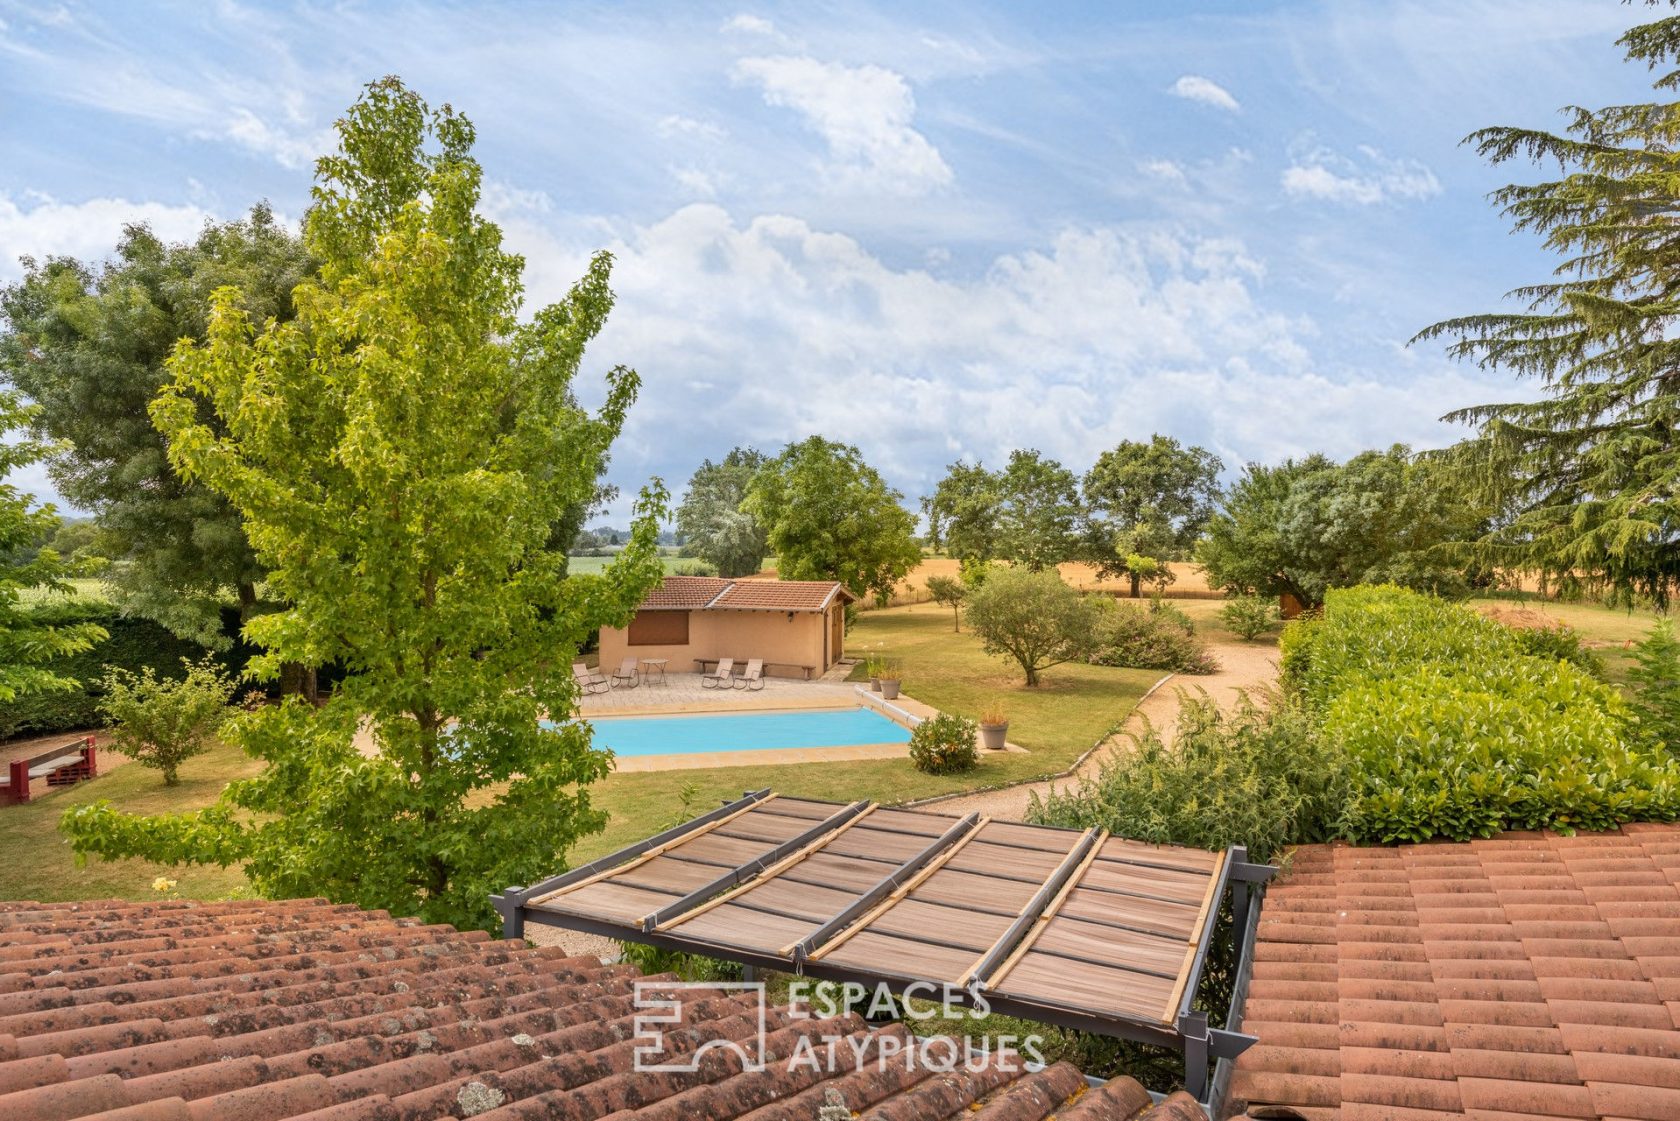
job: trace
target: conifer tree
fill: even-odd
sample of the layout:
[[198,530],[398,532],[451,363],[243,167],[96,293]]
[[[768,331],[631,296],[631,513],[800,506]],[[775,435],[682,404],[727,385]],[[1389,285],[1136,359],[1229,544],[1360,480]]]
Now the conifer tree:
[[[1680,310],[1680,148],[1680,100],[1570,110],[1561,133],[1503,126],[1478,131],[1465,140],[1495,164],[1523,157],[1560,166],[1561,178],[1504,187],[1492,196],[1518,230],[1536,232],[1562,259],[1550,280],[1513,291],[1516,309],[1451,319],[1421,331],[1416,339],[1451,338],[1450,354],[1539,381],[1546,391],[1540,400],[1486,405],[1456,411],[1446,419],[1479,425],[1480,435],[1452,455],[1462,470],[1473,472],[1488,499],[1510,514],[1480,545],[1487,564],[1539,572],[1558,586],[1586,585],[1624,601],[1643,594],[1665,604],[1680,574],[1680,337],[1674,329]],[[1619,40],[1629,58],[1659,72],[1654,88],[1668,95],[1680,87],[1680,17],[1671,15],[1633,28]]]

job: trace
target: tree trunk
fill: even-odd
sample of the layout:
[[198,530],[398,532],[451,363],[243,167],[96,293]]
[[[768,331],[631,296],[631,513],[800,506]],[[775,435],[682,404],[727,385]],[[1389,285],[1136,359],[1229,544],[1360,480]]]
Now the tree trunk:
[[954,632],[960,633],[960,607],[953,605]]

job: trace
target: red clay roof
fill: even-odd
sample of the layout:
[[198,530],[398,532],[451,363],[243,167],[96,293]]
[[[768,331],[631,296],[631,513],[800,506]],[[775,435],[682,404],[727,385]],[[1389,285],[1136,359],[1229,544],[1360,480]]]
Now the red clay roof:
[[1238,1062],[1231,1101],[1265,1117],[1260,1103],[1287,1106],[1313,1121],[1393,1121],[1641,1118],[1680,1119],[1680,825],[1627,825],[1617,832],[1585,835],[1509,834],[1491,840],[1378,848],[1311,846],[1296,850],[1288,876],[1272,886],[1265,901],[1243,1029],[1260,1039]]
[[[736,1050],[713,1045],[687,1074],[635,1071],[634,969],[541,948],[312,900],[282,902],[0,903],[0,1119],[127,1121],[412,1121],[473,1117],[489,1121],[608,1118],[612,1121],[816,1121],[821,1116],[860,1116],[871,1121],[1043,1121],[1200,1121],[1199,1109],[1182,1093],[1157,1108],[1131,1079],[1116,1079],[1093,1091],[1066,1062],[1023,1076],[992,1063],[973,1072],[930,1073],[924,1064],[845,1061],[829,1071],[773,1061],[811,1034],[908,1041],[902,1025],[873,1032],[854,1014],[832,1020],[794,1019],[785,1008],[767,1010],[769,1069],[743,1073]],[[709,1041],[746,1039],[758,1022],[749,994],[720,993],[683,999],[683,1024],[666,1028],[667,1058],[701,1052]]]
[[667,576],[660,587],[651,592],[641,605],[642,610],[681,610],[718,609],[815,612],[825,610],[837,595],[849,603],[856,598],[840,583],[829,581],[733,580],[711,577]]

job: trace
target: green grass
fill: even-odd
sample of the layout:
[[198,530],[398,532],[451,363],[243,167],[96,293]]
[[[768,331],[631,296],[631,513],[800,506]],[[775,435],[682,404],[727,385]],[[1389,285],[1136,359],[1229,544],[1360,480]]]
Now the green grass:
[[[986,703],[1001,703],[1011,716],[1011,740],[1030,750],[1028,754],[985,753],[980,767],[967,775],[929,776],[915,771],[906,759],[772,765],[612,775],[590,789],[597,804],[612,815],[606,832],[582,840],[571,856],[575,864],[631,843],[746,790],[769,786],[785,794],[836,800],[870,799],[888,804],[1027,780],[1062,771],[1119,723],[1160,674],[1071,664],[1048,671],[1040,688],[1027,690],[1007,664],[983,654],[973,635],[952,633],[949,612],[922,606],[871,612],[860,619],[847,643],[855,653],[869,649],[901,660],[906,692],[941,709],[975,717]],[[129,763],[89,783],[51,794],[25,806],[0,808],[0,898],[66,899],[150,896],[152,880],[162,873],[178,880],[180,895],[215,899],[247,886],[238,869],[168,869],[135,860],[112,863],[92,861],[80,869],[55,825],[67,807],[103,798],[129,812],[179,812],[210,804],[227,781],[252,773],[255,764],[234,749],[220,746],[184,764],[180,786],[165,788],[158,773]]]
[[250,890],[241,870],[198,867],[169,868],[139,860],[91,861],[78,868],[67,842],[57,829],[58,818],[70,807],[106,798],[123,810],[142,813],[183,812],[215,802],[226,782],[255,773],[257,764],[235,748],[219,745],[181,765],[179,785],[165,788],[160,772],[133,764],[119,766],[93,780],[47,794],[23,805],[0,806],[0,898],[48,900],[119,898],[138,899],[154,895],[150,884],[161,874],[178,881],[178,894],[194,898],[221,898],[236,890]]
[[1628,670],[1635,664],[1632,650],[1625,648],[1628,642],[1638,643],[1656,622],[1671,617],[1647,608],[1615,608],[1589,603],[1564,603],[1527,597],[1500,597],[1470,600],[1472,607],[1495,606],[1506,609],[1526,609],[1565,623],[1578,632],[1585,643],[1594,648],[1603,660],[1610,681],[1626,686]]
[[67,595],[38,588],[28,588],[21,591],[19,597],[21,602],[36,603],[63,598],[70,599],[105,600],[110,598],[103,579],[95,577],[80,577],[63,581],[73,590]]

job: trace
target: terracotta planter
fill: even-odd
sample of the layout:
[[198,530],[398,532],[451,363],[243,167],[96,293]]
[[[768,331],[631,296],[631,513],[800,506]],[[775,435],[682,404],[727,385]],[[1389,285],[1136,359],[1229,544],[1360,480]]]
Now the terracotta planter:
[[879,690],[883,698],[887,700],[896,699],[899,695],[901,681],[894,679],[882,679],[879,683]]
[[980,736],[983,747],[988,750],[1000,751],[1005,749],[1007,733],[1009,725],[1007,721],[996,725],[980,724]]

